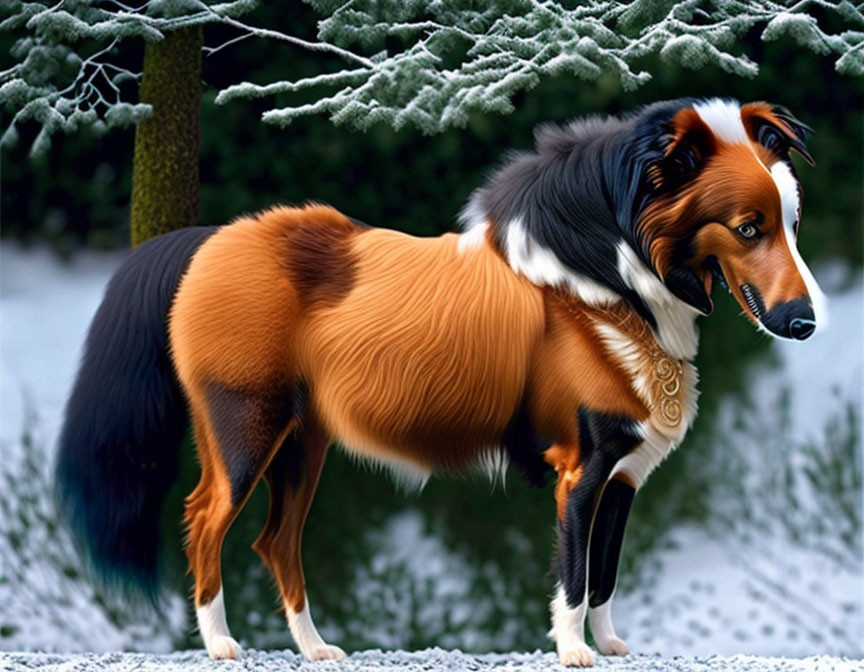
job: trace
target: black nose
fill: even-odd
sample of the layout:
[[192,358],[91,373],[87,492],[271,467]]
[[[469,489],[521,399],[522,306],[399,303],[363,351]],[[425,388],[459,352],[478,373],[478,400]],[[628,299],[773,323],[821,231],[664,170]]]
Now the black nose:
[[779,336],[800,340],[805,340],[814,333],[816,325],[814,312],[808,297],[798,297],[800,298],[778,304],[771,308],[762,319],[763,323],[768,330]]
[[792,338],[798,340],[805,340],[814,332],[816,325],[814,320],[802,318],[793,318],[789,324],[789,333]]

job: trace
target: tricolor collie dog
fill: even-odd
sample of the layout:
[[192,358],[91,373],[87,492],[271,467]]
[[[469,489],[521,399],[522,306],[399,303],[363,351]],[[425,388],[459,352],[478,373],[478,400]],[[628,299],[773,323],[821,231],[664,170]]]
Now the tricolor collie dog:
[[613,630],[611,606],[625,525],[635,492],[684,435],[696,411],[697,316],[711,314],[713,280],[724,283],[753,324],[778,337],[805,340],[824,322],[822,294],[795,246],[802,194],[789,154],[794,150],[811,162],[803,140],[808,128],[780,106],[692,99],[658,103],[621,118],[593,117],[539,129],[535,151],[513,156],[474,193],[462,214],[464,231],[427,239],[366,226],[325,205],[274,208],[218,228],[190,228],[161,236],[136,248],[112,279],[90,329],[82,364],[68,404],[59,453],[57,494],[92,567],[103,580],[156,593],[160,505],[174,478],[188,410],[201,466],[200,481],[186,501],[187,546],[200,634],[212,658],[237,658],[241,652],[227,625],[220,571],[222,538],[260,479],[267,480],[270,512],[254,548],[275,576],[295,643],[308,660],[341,659],[344,651],[323,641],[312,622],[301,562],[301,533],[330,443],[391,468],[400,478],[421,484],[433,474],[455,474],[507,460],[535,485],[554,469],[558,528],[557,585],[551,605],[552,635],[564,665],[591,665],[594,656],[583,635],[586,615],[599,653],[623,655],[629,651]]

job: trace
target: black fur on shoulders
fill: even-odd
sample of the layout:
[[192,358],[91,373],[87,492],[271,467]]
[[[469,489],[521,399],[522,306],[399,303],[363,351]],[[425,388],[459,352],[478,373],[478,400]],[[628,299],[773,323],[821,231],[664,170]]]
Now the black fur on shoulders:
[[652,268],[636,230],[639,215],[652,193],[646,170],[662,158],[670,137],[672,119],[678,111],[695,103],[693,98],[656,103],[621,117],[591,116],[576,120],[566,125],[544,124],[537,129],[535,151],[512,153],[506,161],[472,197],[471,208],[484,213],[492,224],[495,241],[503,251],[508,223],[518,219],[533,240],[553,252],[565,266],[624,297],[653,325],[654,318],[637,294],[624,282],[617,268],[617,246],[623,239]]

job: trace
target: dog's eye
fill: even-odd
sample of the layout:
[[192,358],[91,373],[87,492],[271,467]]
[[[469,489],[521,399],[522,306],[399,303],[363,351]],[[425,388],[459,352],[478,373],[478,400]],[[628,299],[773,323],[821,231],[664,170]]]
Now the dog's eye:
[[743,238],[748,239],[753,239],[759,237],[761,234],[759,227],[764,221],[764,215],[761,211],[756,211],[751,218],[744,222],[735,229],[738,234]]
[[754,224],[748,222],[739,226],[736,230],[742,237],[747,239],[751,239],[757,236],[759,232],[757,228]]

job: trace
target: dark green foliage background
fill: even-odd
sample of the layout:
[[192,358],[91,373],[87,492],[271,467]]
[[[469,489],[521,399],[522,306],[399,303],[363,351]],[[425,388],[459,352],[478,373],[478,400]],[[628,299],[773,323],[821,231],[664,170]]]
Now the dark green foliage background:
[[[756,80],[737,79],[711,67],[692,72],[652,61],[644,63],[655,79],[634,93],[624,93],[613,77],[588,84],[568,78],[549,81],[515,99],[516,113],[506,117],[474,117],[467,127],[432,137],[378,126],[365,135],[336,127],[323,118],[304,118],[284,131],[259,122],[260,113],[281,101],[236,102],[220,108],[213,103],[217,89],[238,81],[268,82],[340,67],[340,62],[274,43],[249,40],[205,60],[201,140],[201,224],[222,224],[235,216],[275,204],[322,200],[369,224],[430,236],[452,229],[460,206],[508,150],[531,147],[533,128],[542,121],[564,122],[581,114],[622,112],[644,103],[682,96],[731,96],[744,101],[763,100],[784,104],[816,131],[809,146],[818,166],[798,166],[805,194],[800,246],[808,261],[840,257],[857,267],[862,263],[862,81],[837,76],[830,62],[789,44],[746,41],[741,45],[762,67]],[[304,540],[308,588],[316,618],[346,649],[378,645],[367,626],[377,605],[361,604],[347,586],[355,571],[378,551],[368,539],[397,510],[417,508],[428,530],[479,571],[469,599],[489,600],[486,566],[505,578],[508,597],[472,626],[487,633],[497,649],[547,647],[547,598],[553,582],[547,571],[554,542],[554,513],[550,488],[530,490],[511,474],[505,491],[475,480],[433,480],[419,497],[397,493],[387,478],[358,467],[334,449],[326,466]],[[31,162],[27,154],[31,139],[24,130],[20,144],[2,157],[2,235],[33,244],[46,242],[64,256],[80,247],[115,248],[127,245],[133,132],[56,138],[48,155]],[[712,487],[723,474],[707,473],[702,465],[712,448],[708,431],[718,398],[741,389],[741,375],[748,360],[764,350],[767,342],[742,319],[731,299],[718,294],[716,315],[703,323],[703,340],[697,362],[702,378],[701,415],[687,440],[640,493],[629,530],[622,572],[624,588],[638,583],[656,538],[674,522],[704,520]],[[223,556],[229,618],[238,636],[258,645],[288,645],[289,638],[277,615],[276,594],[250,548],[266,513],[267,490],[261,485],[230,533]],[[193,488],[197,473],[191,449],[184,450],[184,476],[166,511],[166,529],[172,540],[173,589],[186,591],[178,528],[182,496]],[[253,22],[313,38],[315,15],[294,3],[290,13],[272,3],[252,17]],[[449,631],[446,622],[436,634],[416,623],[400,634],[400,645],[407,648],[436,644],[435,635]],[[494,634],[514,619],[520,624],[515,636],[496,640]],[[140,50],[130,48],[121,56],[140,66]],[[191,644],[197,640],[190,632],[177,644]],[[225,37],[211,28],[210,44]]]

